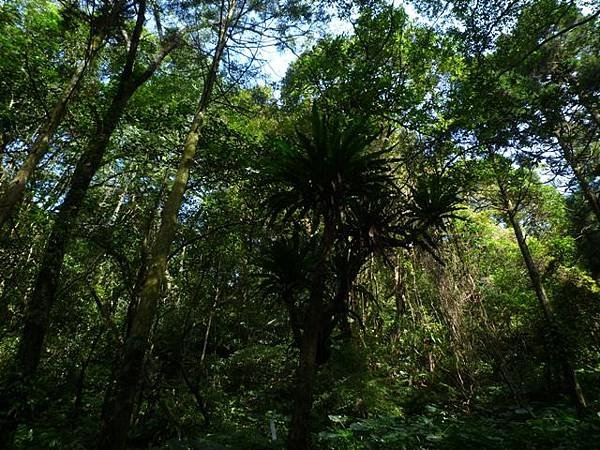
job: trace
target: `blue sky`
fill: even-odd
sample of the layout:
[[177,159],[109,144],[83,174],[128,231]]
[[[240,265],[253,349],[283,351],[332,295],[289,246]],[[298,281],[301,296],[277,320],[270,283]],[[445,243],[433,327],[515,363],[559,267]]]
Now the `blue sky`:
[[[296,55],[291,50],[278,51],[275,47],[271,46],[259,51],[260,58],[265,60],[266,62],[263,68],[264,74],[273,82],[279,82],[284,77],[288,67],[296,59]],[[338,35],[352,32],[351,24],[338,18],[336,18],[330,22],[327,30],[329,34]],[[402,5],[405,9],[409,17],[414,20],[419,20],[419,16],[411,4],[400,0],[393,0],[394,5]],[[299,48],[300,53],[307,48]]]

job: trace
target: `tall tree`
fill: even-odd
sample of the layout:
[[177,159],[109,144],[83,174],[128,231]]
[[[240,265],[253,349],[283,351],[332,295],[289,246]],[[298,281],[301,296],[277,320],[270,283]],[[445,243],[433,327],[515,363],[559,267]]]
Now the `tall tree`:
[[[598,19],[593,14],[583,15],[575,8],[562,15],[559,25],[562,29],[574,28],[558,37],[553,37],[553,26],[536,36],[529,37],[533,43],[522,37],[529,28],[527,21],[536,20],[539,15],[535,10],[524,17],[512,35],[506,38],[506,51],[510,54],[510,45],[515,41],[522,46],[533,47],[535,42],[553,38],[514,70],[515,91],[527,92],[523,104],[529,118],[529,132],[534,133],[541,142],[544,149],[554,150],[556,156],[545,158],[553,172],[560,177],[567,177],[579,188],[600,225],[600,195],[595,188],[593,180],[600,167],[599,143],[600,139],[600,84],[596,74],[599,68],[598,55],[600,48],[598,37],[600,30]],[[524,83],[523,87],[519,88],[519,83]]]
[[579,411],[584,411],[587,406],[586,401],[573,364],[572,357],[569,353],[566,340],[543,282],[541,272],[533,258],[522,225],[522,212],[527,204],[531,202],[532,196],[532,190],[535,186],[534,174],[529,170],[522,168],[514,170],[510,167],[510,161],[498,155],[491,153],[491,164],[499,199],[497,204],[500,211],[505,214],[513,231],[534,292],[538,301],[546,324],[547,338],[546,343],[548,353],[555,352],[563,371],[564,378],[570,394],[576,407]]
[[17,357],[18,361],[18,372],[26,376],[32,375],[38,366],[43,346],[43,341],[49,325],[50,312],[53,306],[65,253],[70,240],[87,191],[94,176],[100,167],[113,133],[118,125],[129,100],[140,86],[150,78],[168,54],[175,47],[178,37],[172,36],[164,43],[146,69],[134,71],[146,14],[146,0],[141,0],[137,5],[137,20],[128,42],[128,49],[123,69],[118,79],[116,88],[111,103],[97,123],[93,138],[79,158],[70,182],[70,186],[59,209],[41,260],[41,264],[25,315],[25,323]]
[[[504,4],[496,2],[491,6],[468,0],[449,1],[446,6],[437,0],[422,0],[418,3],[424,11],[440,20],[451,34],[459,36],[466,63],[474,66],[471,83],[478,86],[473,94],[475,102],[486,102],[484,95],[492,90],[500,94],[502,110],[490,100],[491,110],[499,111],[496,120],[507,124],[512,140],[520,140],[522,147],[528,146],[531,157],[545,161],[557,177],[568,177],[581,190],[596,218],[600,219],[600,202],[593,181],[598,169],[598,141],[600,132],[597,69],[599,8],[584,3],[559,0],[543,1],[515,1]],[[508,125],[507,117],[511,118],[513,125]]]
[[[47,152],[51,141],[67,112],[69,105],[76,94],[91,64],[104,44],[105,40],[124,12],[126,2],[122,0],[106,1],[101,5],[98,12],[93,11],[87,19],[89,23],[89,34],[83,57],[76,67],[70,79],[49,113],[40,130],[35,136],[28,151],[27,157],[14,177],[3,186],[0,195],[0,227],[4,226],[16,208],[22,201],[27,182],[33,174],[38,164]],[[82,11],[84,18],[86,14]]]
[[[32,377],[37,370],[42,353],[44,341],[50,325],[50,316],[54,304],[62,267],[67,247],[73,236],[77,218],[93,177],[100,167],[113,133],[119,123],[128,101],[140,86],[150,78],[166,56],[175,46],[177,39],[172,37],[167,41],[153,59],[146,69],[134,71],[145,21],[146,1],[142,0],[137,5],[137,17],[133,30],[129,39],[123,68],[118,78],[111,103],[97,123],[94,136],[79,158],[70,182],[70,186],[59,209],[43,254],[39,272],[25,310],[25,322],[16,357],[16,376],[23,377],[25,390],[32,382]],[[11,407],[17,412],[20,408],[18,402],[22,403],[27,396],[25,391],[22,398],[15,398],[16,404]]]
[[326,287],[328,264],[347,217],[357,214],[361,204],[385,193],[392,185],[389,166],[382,152],[373,152],[368,145],[376,138],[361,125],[350,126],[344,130],[340,122],[321,117],[315,104],[313,108],[311,137],[299,134],[300,146],[283,145],[268,170],[268,180],[282,188],[279,192],[275,192],[269,201],[274,215],[284,212],[288,218],[295,213],[307,214],[310,219],[312,229],[319,230],[318,239],[307,271],[309,281],[306,302],[300,311],[296,311],[292,301],[287,299],[288,306],[301,323],[292,324],[295,330],[303,330],[299,336],[300,358],[296,376],[296,388],[288,444],[289,449],[311,449],[310,420],[317,366],[317,355],[320,337],[324,334],[325,310],[330,308]]
[[296,387],[288,444],[289,448],[311,448],[310,424],[317,366],[327,361],[331,335],[337,324],[347,334],[348,297],[359,272],[369,256],[376,254],[384,255],[388,249],[401,246],[422,245],[432,251],[431,230],[442,225],[456,207],[457,195],[437,189],[442,178],[419,175],[406,192],[397,188],[388,141],[374,141],[378,136],[362,118],[351,120],[345,125],[341,118],[321,116],[315,103],[313,108],[310,137],[299,132],[296,144],[282,144],[267,167],[266,177],[276,190],[269,198],[268,206],[274,216],[282,215],[284,221],[297,220],[299,229],[304,228],[308,244],[298,245],[298,235],[290,241],[293,245],[275,246],[276,254],[287,259],[296,250],[292,268],[300,268],[307,280],[305,294],[297,293],[298,275],[291,274],[290,265],[283,261],[269,264],[284,294],[282,298],[288,309],[295,339],[299,345],[300,357],[296,375]]
[[[210,53],[209,64],[205,75],[203,88],[182,149],[181,158],[161,212],[159,227],[151,247],[147,271],[144,275],[134,300],[135,308],[123,347],[118,357],[119,364],[115,364],[114,382],[109,387],[103,409],[102,429],[99,437],[98,448],[124,449],[140,380],[150,332],[155,318],[157,304],[163,291],[170,249],[176,233],[178,213],[183,202],[196,152],[196,148],[206,121],[209,107],[213,99],[222,60],[229,57],[230,43],[243,42],[248,36],[257,35],[262,39],[267,38],[285,42],[287,32],[298,25],[288,21],[301,19],[311,10],[301,3],[274,2],[258,3],[234,0],[227,0],[216,5],[208,4],[205,9],[200,8],[200,12],[208,13],[216,19],[214,47]],[[261,46],[260,42],[251,42],[250,48],[256,50]],[[280,28],[272,28],[269,23],[274,20],[281,24]],[[255,59],[252,55],[250,63]]]
[[[567,150],[560,138],[566,116],[572,114],[572,118],[594,136],[593,114],[583,118],[568,106],[575,99],[545,77],[532,82],[541,66],[531,61],[536,60],[544,67],[545,56],[563,35],[581,31],[594,20],[596,13],[582,18],[570,2],[553,1],[527,2],[512,2],[505,6],[498,4],[492,9],[492,14],[483,10],[480,4],[468,0],[452,2],[450,15],[463,23],[464,27],[461,31],[450,21],[451,32],[461,36],[466,71],[456,80],[456,88],[450,97],[448,113],[452,119],[448,129],[463,148],[477,149],[484,146],[488,151],[483,153],[473,152],[472,157],[486,159],[495,170],[494,178],[500,201],[498,208],[505,216],[515,235],[528,275],[544,316],[548,338],[547,345],[558,352],[569,391],[577,408],[582,411],[586,405],[574,368],[567,350],[566,339],[558,324],[538,268],[531,254],[520,220],[520,212],[525,201],[532,201],[532,195],[529,191],[534,168],[541,159],[539,149],[549,139],[557,141],[565,164],[570,165]],[[526,77],[519,74],[526,67],[537,67]],[[518,168],[513,172],[511,163]],[[556,96],[561,90],[565,95]]]

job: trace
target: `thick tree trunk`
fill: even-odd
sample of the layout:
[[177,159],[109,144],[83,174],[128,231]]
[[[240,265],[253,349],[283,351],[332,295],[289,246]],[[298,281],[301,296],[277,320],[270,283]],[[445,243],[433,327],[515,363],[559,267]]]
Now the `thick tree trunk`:
[[142,78],[134,80],[132,75],[145,17],[145,1],[140,1],[136,26],[132,35],[126,62],[120,77],[118,88],[108,109],[96,128],[95,138],[88,146],[78,161],[70,183],[70,187],[60,208],[47,243],[31,298],[26,308],[24,329],[20,343],[17,358],[19,371],[26,376],[32,376],[38,367],[46,334],[49,326],[51,310],[54,302],[66,250],[72,236],[73,229],[91,182],[101,165],[111,137],[121,118],[128,101],[140,85],[151,76],[158,65],[152,64]]
[[178,211],[182,202],[194,156],[205,111],[197,111],[184,147],[183,156],[176,174],[173,186],[162,211],[160,227],[152,249],[149,267],[140,291],[136,309],[133,315],[130,330],[124,344],[114,378],[115,382],[107,396],[103,413],[102,431],[99,437],[99,449],[124,449],[140,378],[151,327],[153,323],[157,304],[162,292],[170,247],[175,235]]
[[338,268],[336,275],[336,290],[332,302],[325,307],[323,313],[321,329],[317,345],[317,366],[321,366],[327,362],[331,355],[331,336],[337,325],[338,326],[343,340],[348,341],[352,335],[349,319],[349,308],[348,303],[350,292],[360,269],[360,264],[354,264],[351,268],[351,262],[347,261],[343,267]]
[[561,364],[564,376],[575,405],[578,411],[583,411],[586,407],[586,402],[574,368],[571,363],[564,337],[560,331],[559,327],[556,321],[552,306],[544,288],[540,273],[533,259],[521,227],[514,210],[507,195],[502,193],[510,223],[514,231],[515,235],[521,254],[526,266],[528,274],[538,300],[542,309],[548,332],[551,340],[549,347],[556,351]]
[[59,211],[46,246],[32,295],[26,307],[24,328],[17,356],[20,372],[27,376],[32,375],[36,370],[40,360],[44,339],[48,329],[50,320],[50,314],[53,306],[66,249],[72,235],[72,231],[90,183],[100,164],[109,140],[112,129],[95,136],[98,138],[88,148],[79,160],[72,179],[70,188]]
[[119,363],[114,365],[113,382],[107,391],[103,407],[102,422],[97,448],[101,450],[107,449],[120,450],[125,448],[127,436],[138,391],[151,329],[159,299],[163,291],[169,253],[176,231],[178,213],[182,204],[206,112],[217,76],[220,63],[229,35],[228,30],[237,4],[233,1],[223,20],[218,42],[200,100],[184,145],[181,159],[170,191],[162,211],[159,229],[152,248],[148,269],[142,282],[136,303],[136,307],[132,314],[130,328],[119,356]]
[[296,307],[292,290],[291,289],[287,289],[282,292],[282,298],[283,302],[287,309],[289,316],[290,328],[291,326],[293,340],[297,348],[301,348],[302,344],[302,339],[301,326],[298,308]]

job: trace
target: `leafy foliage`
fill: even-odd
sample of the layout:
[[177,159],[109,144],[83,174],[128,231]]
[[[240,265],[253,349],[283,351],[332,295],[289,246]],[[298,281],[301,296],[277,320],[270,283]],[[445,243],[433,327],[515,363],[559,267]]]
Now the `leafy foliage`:
[[[26,164],[44,125],[82,61],[88,64],[43,157],[37,163],[19,207],[0,232],[0,448],[90,448],[98,445],[102,418],[120,364],[130,363],[121,353],[143,306],[138,302],[177,167],[187,169],[182,205],[173,214],[173,236],[168,248],[139,378],[134,382],[135,400],[125,448],[184,449],[292,449],[298,406],[308,406],[304,416],[310,449],[595,449],[600,435],[600,359],[599,58],[598,10],[596,2],[551,0],[498,2],[418,0],[405,9],[390,1],[136,1],[131,2],[19,0],[0,3],[0,192]],[[39,310],[47,321],[38,370],[26,377],[18,373],[17,354],[36,300],[35,286],[68,192],[76,185],[75,166],[88,149],[99,141],[131,49],[137,12],[146,10],[132,74],[139,76],[170,41],[176,43],[153,73],[126,102],[78,209],[65,228],[64,260],[57,270],[54,303]],[[281,83],[269,84],[261,73],[274,48],[299,50]],[[181,161],[181,151],[194,117],[200,118],[195,158]],[[93,57],[87,54],[91,37],[101,28],[107,33]],[[577,383],[588,407],[577,400]]]

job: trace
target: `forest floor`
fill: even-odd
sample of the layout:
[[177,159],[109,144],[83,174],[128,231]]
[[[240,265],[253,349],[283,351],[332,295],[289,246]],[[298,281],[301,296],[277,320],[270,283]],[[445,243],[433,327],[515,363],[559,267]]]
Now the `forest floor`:
[[[321,423],[321,431],[315,434],[316,449],[354,450],[363,449],[426,449],[479,450],[487,449],[504,450],[579,449],[583,450],[600,449],[600,403],[594,401],[584,415],[578,415],[567,399],[557,396],[524,401],[519,404],[499,390],[495,393],[491,391],[477,397],[468,407],[451,401],[430,389],[415,390],[411,388],[409,401],[402,405],[402,413],[390,415],[370,415],[362,419],[339,415],[329,415],[326,421]],[[203,450],[234,449],[274,449],[285,448],[283,436],[275,442],[269,440],[269,427],[266,423],[259,432],[226,430],[197,439],[172,441],[164,448],[172,450],[194,449]]]

